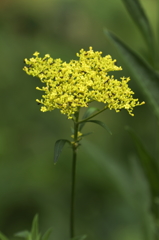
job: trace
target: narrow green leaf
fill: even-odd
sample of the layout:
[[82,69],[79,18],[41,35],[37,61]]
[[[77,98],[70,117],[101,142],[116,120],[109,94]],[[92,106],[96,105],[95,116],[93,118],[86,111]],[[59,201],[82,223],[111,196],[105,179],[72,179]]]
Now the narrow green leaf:
[[0,240],[9,240],[5,235],[0,232]]
[[84,240],[87,236],[88,235],[84,235],[80,236],[77,236],[73,238],[70,239],[72,240]]
[[71,142],[69,140],[63,139],[59,139],[61,140],[57,140],[54,147],[54,163],[56,163],[57,162],[61,152],[66,142],[67,143],[70,145],[71,145]]
[[30,234],[30,232],[26,230],[26,231],[19,232],[15,234],[16,237],[20,237],[23,238],[28,239],[28,237]]
[[152,107],[154,112],[158,119],[159,119],[159,74],[153,70],[153,68],[141,57],[134,51],[131,49],[124,43],[114,34],[111,32],[107,30],[104,31],[106,35],[112,42],[115,45],[130,68],[130,69],[134,74],[137,81],[143,92],[147,98]]
[[[92,113],[96,113],[94,112],[99,111],[99,109],[95,107],[89,107],[85,112],[82,118],[83,119],[85,119],[91,116],[92,115],[94,114]],[[81,131],[84,126],[86,122],[82,122],[84,123],[81,123],[79,127],[79,131]]]
[[105,129],[112,135],[112,133],[110,129],[106,126],[106,124],[98,120],[89,120],[86,122],[91,122],[99,125]]
[[143,36],[143,37],[147,44],[149,48],[151,53],[154,54],[154,43],[153,32],[148,19],[139,1],[140,0],[122,0],[130,15],[134,21],[141,32]]
[[32,239],[38,240],[39,230],[38,222],[39,220],[38,214],[36,214],[33,220],[31,232]]
[[36,239],[37,240],[41,240],[41,233],[39,233]]
[[145,148],[140,140],[133,130],[129,127],[126,127],[126,129],[129,133],[130,134],[133,141],[135,145],[139,156],[140,162],[147,178],[150,184],[151,189],[154,196],[159,196],[159,169],[155,159],[151,156]]
[[[138,195],[136,195],[136,188],[134,187],[134,183],[135,179],[131,181],[131,177],[130,173],[123,168],[120,164],[107,153],[107,151],[103,151],[97,144],[93,144],[92,142],[85,140],[85,144],[83,146],[84,150],[91,156],[91,161],[92,161],[99,166],[101,172],[101,176],[104,183],[104,181],[111,182],[112,186],[112,187],[117,193],[118,194],[124,198],[126,202],[128,202],[133,208],[135,204],[139,207],[139,203]],[[144,196],[147,202],[147,197],[145,194]]]
[[84,114],[82,118],[83,119],[87,118],[97,111],[99,111],[99,109],[95,107],[91,107],[87,108],[87,109]]
[[[127,204],[136,212],[138,221],[142,224],[142,230],[145,226],[147,220],[147,228],[145,232],[148,236],[152,224],[151,220],[153,221],[152,217],[150,213],[151,203],[151,199],[149,191],[149,186],[143,175],[137,172],[138,178],[137,180],[135,174],[130,173],[138,169],[131,169],[131,171],[126,170],[114,159],[106,152],[108,151],[103,151],[97,144],[93,144],[92,142],[85,140],[85,144],[83,146],[87,154],[91,156],[92,163],[98,165],[101,176],[102,182],[111,182],[112,189],[116,192],[118,196],[123,198],[123,202]],[[151,240],[154,238],[139,237],[138,239],[142,239]],[[138,170],[142,172],[141,166]],[[139,168],[139,164],[135,167]]]
[[74,129],[75,128],[71,127],[71,133],[74,134]]
[[[147,240],[151,240],[154,239],[154,234],[156,226],[156,221],[155,223],[154,215],[150,214],[150,207],[152,211],[152,195],[150,189],[149,183],[147,178],[144,173],[143,169],[140,163],[137,158],[133,155],[134,156],[130,156],[130,170],[131,170],[130,174],[133,180],[131,181],[133,181],[130,187],[131,191],[134,191],[135,195],[134,193],[134,197],[132,196],[134,202],[134,198],[136,198],[136,202],[138,206],[139,209],[136,208],[136,211],[141,211],[140,218],[139,216],[140,220],[138,221],[142,222],[142,225],[143,239]],[[142,211],[141,209],[142,207]]]
[[48,240],[52,231],[52,228],[49,228],[45,233],[43,236],[41,240]]
[[83,134],[82,135],[81,137],[84,137],[89,135],[93,133],[94,132],[91,132]]

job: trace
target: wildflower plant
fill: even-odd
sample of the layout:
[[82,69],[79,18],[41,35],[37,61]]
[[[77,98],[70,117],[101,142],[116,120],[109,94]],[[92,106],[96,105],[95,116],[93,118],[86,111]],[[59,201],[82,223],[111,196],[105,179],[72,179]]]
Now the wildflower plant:
[[[72,140],[61,139],[55,142],[54,157],[54,162],[56,163],[65,143],[68,143],[71,147],[73,152],[72,169],[71,203],[70,222],[70,236],[72,239],[75,235],[74,230],[74,212],[75,190],[75,178],[76,170],[77,150],[83,137],[89,134],[82,134],[82,129],[87,122],[93,122],[105,128],[110,132],[106,125],[102,122],[98,120],[93,120],[91,119],[107,109],[113,109],[117,112],[121,111],[121,109],[126,109],[131,116],[134,116],[133,111],[134,107],[144,104],[137,99],[133,98],[134,92],[129,88],[128,83],[131,78],[121,77],[119,81],[110,72],[123,70],[121,67],[116,66],[116,61],[109,55],[102,57],[102,52],[96,51],[95,53],[91,46],[88,51],[81,49],[79,53],[77,53],[78,60],[72,60],[68,63],[64,62],[60,59],[52,59],[48,53],[43,58],[39,56],[39,52],[35,52],[32,58],[24,60],[26,64],[23,69],[28,75],[32,75],[34,77],[38,77],[45,86],[35,88],[43,92],[42,99],[37,99],[36,101],[41,104],[41,112],[51,111],[55,109],[59,109],[61,113],[66,115],[68,119],[73,120],[73,132],[71,136]],[[89,104],[95,101],[105,104],[101,110],[94,107],[89,107]],[[86,108],[86,111],[80,120],[80,112],[81,108]]]

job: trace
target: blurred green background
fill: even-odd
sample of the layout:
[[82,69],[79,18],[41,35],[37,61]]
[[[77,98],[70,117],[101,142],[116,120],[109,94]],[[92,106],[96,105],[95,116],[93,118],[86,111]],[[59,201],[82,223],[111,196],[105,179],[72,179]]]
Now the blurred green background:
[[[32,220],[35,214],[39,213],[40,221],[41,232],[52,226],[53,232],[50,239],[69,239],[69,221],[71,170],[71,150],[66,146],[63,151],[59,161],[55,166],[53,162],[53,150],[55,141],[61,138],[70,138],[70,129],[72,122],[57,110],[45,113],[40,112],[35,99],[40,97],[41,93],[34,89],[39,85],[39,80],[27,75],[22,71],[24,58],[30,58],[35,51],[39,51],[42,56],[48,52],[53,58],[60,58],[66,61],[76,58],[76,53],[83,47],[86,51],[91,45],[95,51],[102,51],[104,55],[109,54],[117,60],[117,64],[123,66],[123,71],[114,74],[117,78],[131,75],[122,58],[111,43],[105,37],[103,31],[104,27],[116,33],[120,38],[146,58],[148,54],[142,37],[134,25],[121,0],[26,0],[0,0],[0,98],[1,106],[0,131],[0,231],[11,237],[15,232],[26,229],[30,229]],[[141,169],[132,164],[132,159],[137,159],[137,154],[130,137],[125,130],[125,126],[131,126],[138,134],[149,152],[155,157],[157,153],[156,137],[157,123],[148,103],[143,106],[135,108],[133,118],[124,110],[119,113],[113,111],[106,111],[96,118],[106,123],[113,133],[112,136],[100,127],[93,124],[87,124],[84,129],[85,133],[93,130],[93,134],[85,138],[78,153],[76,197],[76,235],[87,234],[89,240],[101,239],[120,240],[143,240],[143,228],[149,223],[144,220],[149,218],[148,206],[149,202],[149,188]],[[140,1],[145,9],[155,33],[157,35],[157,0]],[[135,81],[135,76],[131,76],[130,86],[135,92],[135,97],[141,101],[145,99]],[[102,107],[99,103],[95,106]]]

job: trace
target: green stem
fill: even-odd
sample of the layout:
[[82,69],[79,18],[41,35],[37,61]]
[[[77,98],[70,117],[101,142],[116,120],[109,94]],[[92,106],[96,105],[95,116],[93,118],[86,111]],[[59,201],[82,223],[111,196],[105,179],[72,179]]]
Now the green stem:
[[109,106],[105,106],[105,107],[96,113],[87,118],[84,119],[78,122],[78,124],[80,124],[92,118],[106,110],[108,107]]
[[70,218],[70,236],[72,239],[75,235],[74,226],[75,221],[74,220],[75,210],[74,212],[75,204],[75,188],[76,172],[76,166],[77,154],[78,140],[77,142],[78,138],[78,125],[79,111],[75,114],[74,125],[74,142],[72,146],[73,153],[72,166],[72,180],[71,184],[72,182],[71,191],[71,201]]
[[73,121],[74,123],[74,141],[72,145],[73,154],[72,165],[72,171],[71,188],[71,200],[70,217],[70,236],[72,239],[75,235],[74,227],[75,223],[74,217],[75,213],[74,208],[75,210],[75,189],[76,171],[76,163],[77,157],[78,139],[78,130],[79,124],[80,124],[94,117],[104,111],[109,107],[105,106],[103,109],[94,114],[87,118],[80,121],[78,121],[79,117],[79,109],[74,115]]

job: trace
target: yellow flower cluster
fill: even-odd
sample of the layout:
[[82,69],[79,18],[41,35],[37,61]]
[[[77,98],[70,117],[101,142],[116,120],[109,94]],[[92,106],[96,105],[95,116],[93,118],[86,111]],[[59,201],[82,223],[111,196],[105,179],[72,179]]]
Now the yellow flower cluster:
[[129,78],[122,77],[121,80],[114,79],[114,75],[108,75],[108,72],[122,70],[122,68],[115,65],[116,60],[112,60],[111,56],[106,54],[105,58],[101,56],[102,52],[94,51],[91,46],[88,51],[80,50],[80,53],[77,53],[78,60],[72,60],[68,63],[64,62],[60,59],[52,59],[48,53],[42,58],[39,57],[39,53],[36,51],[31,59],[25,59],[26,66],[22,69],[29,75],[40,78],[41,82],[46,85],[41,88],[37,87],[38,90],[44,91],[45,95],[41,95],[43,99],[36,101],[42,104],[41,111],[50,111],[56,109],[60,109],[61,113],[65,114],[71,119],[73,115],[81,107],[88,107],[88,104],[93,101],[103,102],[109,109],[113,109],[117,112],[124,108],[133,116],[132,110],[136,106],[144,104],[145,102],[139,103],[138,99],[133,99],[134,92],[128,87]]

